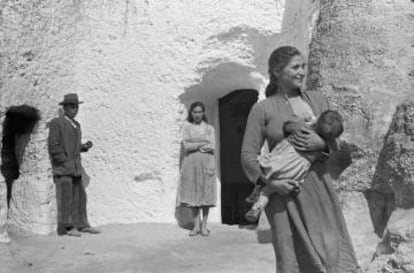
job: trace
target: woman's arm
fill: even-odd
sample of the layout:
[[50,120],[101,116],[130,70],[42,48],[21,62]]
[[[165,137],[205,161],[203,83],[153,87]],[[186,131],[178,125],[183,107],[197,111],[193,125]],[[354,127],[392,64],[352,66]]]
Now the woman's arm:
[[196,151],[202,146],[207,144],[207,142],[199,142],[195,141],[191,138],[190,129],[190,124],[186,124],[183,130],[183,136],[182,138],[183,148],[185,152],[191,152]]
[[289,141],[294,145],[296,150],[303,151],[315,151],[328,152],[328,146],[322,138],[313,130],[306,128],[301,128],[296,134],[292,135],[289,137]]
[[213,126],[209,125],[208,124],[207,140],[207,144],[204,145],[199,148],[200,151],[203,152],[214,152],[215,148],[215,131]]
[[243,141],[241,152],[241,162],[244,172],[249,180],[255,184],[261,176],[261,172],[258,160],[257,158],[260,153],[262,147],[264,142],[265,120],[265,114],[260,104],[255,104],[252,108],[249,114],[245,131]]

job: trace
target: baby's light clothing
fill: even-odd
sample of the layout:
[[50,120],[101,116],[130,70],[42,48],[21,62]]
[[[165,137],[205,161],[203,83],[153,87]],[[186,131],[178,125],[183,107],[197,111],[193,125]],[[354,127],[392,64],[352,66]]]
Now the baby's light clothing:
[[[263,175],[266,180],[270,178],[279,179],[291,179],[302,183],[312,163],[317,159],[320,154],[319,152],[306,152],[302,153],[297,151],[292,144],[290,144],[286,138],[279,143],[267,154],[263,154],[258,156],[259,165],[261,166]],[[307,125],[309,126],[315,123],[317,119],[309,105],[299,96],[287,98],[292,108],[294,115],[303,121]],[[293,128],[297,127],[298,128],[302,127],[301,122],[296,122],[292,121]]]
[[312,163],[308,158],[302,155],[296,151],[292,144],[289,143],[287,139],[283,139],[279,144],[274,147],[270,153],[258,156],[258,160],[260,165],[262,169],[263,177],[267,180],[271,178],[278,179],[290,179],[295,180],[301,183],[304,179]]

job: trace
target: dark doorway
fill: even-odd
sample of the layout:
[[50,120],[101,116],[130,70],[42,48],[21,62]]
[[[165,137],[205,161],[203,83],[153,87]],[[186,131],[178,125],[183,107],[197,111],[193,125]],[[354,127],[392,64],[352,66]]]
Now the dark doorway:
[[236,90],[225,96],[219,99],[220,138],[221,148],[220,158],[221,166],[221,206],[222,222],[225,224],[250,224],[244,219],[244,215],[250,208],[251,204],[247,203],[244,199],[250,194],[253,189],[253,184],[249,182],[242,169],[240,157],[242,142],[248,115],[251,108],[258,98],[258,92],[255,90],[248,89],[244,90]]
[[3,125],[3,130],[1,154],[2,164],[0,168],[1,172],[5,179],[7,186],[7,204],[10,205],[10,201],[12,197],[12,186],[14,181],[18,178],[20,174],[19,170],[25,148],[30,139],[30,136],[36,124],[40,119],[39,111],[35,108],[27,105],[21,105],[19,106],[12,106],[7,110],[5,119]]

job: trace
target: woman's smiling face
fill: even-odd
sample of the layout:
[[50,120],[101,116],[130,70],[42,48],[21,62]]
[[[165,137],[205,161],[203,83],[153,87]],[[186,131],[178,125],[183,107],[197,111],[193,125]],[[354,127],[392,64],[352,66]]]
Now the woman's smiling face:
[[305,61],[301,55],[296,55],[291,58],[289,62],[280,72],[276,71],[274,72],[278,79],[280,85],[288,89],[298,89],[302,87],[303,82],[305,75]]

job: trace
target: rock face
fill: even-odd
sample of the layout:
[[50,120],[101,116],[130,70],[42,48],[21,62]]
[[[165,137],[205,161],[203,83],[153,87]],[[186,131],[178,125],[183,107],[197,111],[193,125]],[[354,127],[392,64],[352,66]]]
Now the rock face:
[[395,198],[394,202],[397,207],[404,208],[414,208],[414,98],[410,98],[403,103],[398,107],[386,136],[383,148],[379,158],[379,162],[373,186],[376,190],[394,194]]
[[[54,231],[55,217],[55,196],[47,150],[48,121],[58,114],[58,103],[65,93],[77,92],[83,101],[77,118],[82,125],[84,140],[93,140],[94,148],[82,157],[87,174],[88,210],[91,223],[97,225],[112,223],[157,222],[174,222],[175,197],[178,174],[181,128],[187,115],[186,108],[194,100],[203,100],[207,105],[208,118],[216,128],[219,146],[218,99],[237,89],[256,89],[262,98],[267,76],[267,57],[275,47],[287,44],[295,45],[306,54],[317,9],[317,3],[296,0],[280,1],[275,0],[216,2],[179,0],[155,1],[48,0],[44,1],[1,1],[0,6],[1,55],[0,86],[0,122],[4,122],[5,114],[9,106],[28,104],[39,110],[41,117],[29,138],[20,167],[20,177],[14,182],[8,222],[38,233],[48,233]],[[219,209],[213,209],[211,221],[221,221]]]
[[400,273],[410,273],[414,272],[414,209],[398,209],[393,212],[388,222],[387,228],[384,234],[383,239],[376,252],[375,258],[368,268],[367,273],[381,273],[385,272]]
[[379,158],[379,162],[375,176],[373,187],[375,191],[393,196],[394,205],[397,209],[393,211],[385,210],[380,206],[371,208],[373,214],[378,220],[378,216],[385,215],[388,220],[386,224],[381,230],[383,239],[377,250],[376,259],[370,269],[370,272],[404,272],[414,272],[414,180],[414,99],[409,99],[398,107],[386,136],[384,146]]
[[383,139],[387,131],[396,107],[407,97],[413,94],[413,51],[412,42],[413,14],[412,3],[403,0],[391,1],[382,0],[378,1],[337,1],[321,0],[321,11],[310,50],[308,84],[309,89],[320,90],[328,95],[333,106],[339,109],[345,120],[344,148],[353,158],[341,158],[343,164],[351,164],[341,176],[339,186],[341,190],[356,190],[363,191],[370,188],[379,154],[383,143]]
[[[330,160],[332,175],[337,178],[337,188],[342,198],[344,212],[359,260],[363,269],[369,268],[370,272],[396,272],[412,272],[410,268],[413,258],[411,233],[406,230],[413,226],[411,222],[402,220],[412,214],[407,209],[412,208],[413,188],[412,136],[411,127],[412,122],[411,103],[407,102],[397,108],[402,102],[414,97],[413,82],[413,63],[414,49],[412,45],[414,22],[413,3],[401,0],[393,1],[344,1],[320,0],[320,16],[317,22],[310,49],[309,62],[308,88],[326,93],[332,103],[343,115],[345,122],[345,130],[342,141],[340,154]],[[382,241],[378,249],[386,249],[387,257],[383,257],[384,251],[375,251],[378,241]],[[383,246],[393,244],[394,250]],[[374,256],[374,263],[369,265]]]

